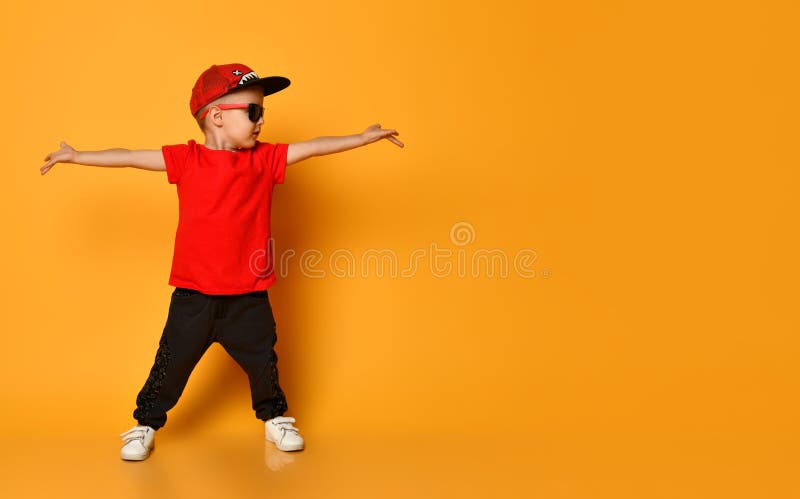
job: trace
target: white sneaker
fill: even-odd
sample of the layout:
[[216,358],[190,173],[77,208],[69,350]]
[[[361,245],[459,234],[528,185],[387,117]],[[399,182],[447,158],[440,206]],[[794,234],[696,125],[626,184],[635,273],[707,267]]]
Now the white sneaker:
[[151,450],[154,446],[154,438],[155,430],[149,426],[136,426],[119,435],[124,439],[124,444],[121,449],[121,458],[125,460],[140,461],[146,459],[149,455]]
[[265,437],[269,442],[274,442],[278,449],[284,451],[295,451],[304,449],[304,442],[303,437],[299,434],[299,430],[291,424],[297,420],[291,417],[281,416],[265,421]]

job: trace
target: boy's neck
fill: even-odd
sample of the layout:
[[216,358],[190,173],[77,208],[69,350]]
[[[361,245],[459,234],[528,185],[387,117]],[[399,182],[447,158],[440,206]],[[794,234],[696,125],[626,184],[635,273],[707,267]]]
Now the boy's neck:
[[237,149],[231,146],[225,147],[206,140],[204,144],[203,144],[207,149],[216,150],[225,150],[233,152],[237,152],[241,149]]
[[205,133],[205,140],[203,145],[207,148],[214,150],[225,150],[233,152],[237,152],[242,150],[235,147],[222,136],[212,133]]

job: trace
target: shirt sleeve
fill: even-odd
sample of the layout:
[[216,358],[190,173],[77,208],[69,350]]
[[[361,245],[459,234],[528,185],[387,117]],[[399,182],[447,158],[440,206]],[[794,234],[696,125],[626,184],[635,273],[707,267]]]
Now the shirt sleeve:
[[262,143],[259,149],[265,162],[265,168],[271,175],[273,184],[280,184],[284,183],[285,174],[288,149],[288,144],[282,143],[271,144],[269,143]]
[[172,184],[176,184],[179,183],[185,169],[190,146],[186,144],[178,144],[176,145],[170,145],[162,146],[162,154],[163,154],[166,167],[168,182]]

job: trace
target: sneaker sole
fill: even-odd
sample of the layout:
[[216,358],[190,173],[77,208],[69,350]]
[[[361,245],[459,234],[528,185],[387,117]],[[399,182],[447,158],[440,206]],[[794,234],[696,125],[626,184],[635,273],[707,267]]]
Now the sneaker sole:
[[154,448],[154,447],[155,446],[151,447],[147,454],[146,454],[142,456],[129,456],[127,457],[121,454],[121,459],[127,461],[142,461],[148,458],[152,452]]
[[277,449],[283,451],[289,451],[287,452],[303,450],[304,448],[304,444],[301,444],[297,446],[281,446],[276,442],[267,436],[265,436],[265,439],[270,442],[274,443]]

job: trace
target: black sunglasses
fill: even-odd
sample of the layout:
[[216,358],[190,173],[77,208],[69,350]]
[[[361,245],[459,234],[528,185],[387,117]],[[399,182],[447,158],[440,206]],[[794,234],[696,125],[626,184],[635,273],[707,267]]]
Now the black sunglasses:
[[[253,103],[249,103],[247,104],[217,104],[215,106],[223,110],[228,109],[247,109],[249,121],[256,123],[260,120],[263,115],[264,109],[261,105]],[[202,120],[210,108],[205,111],[202,114],[198,119]]]

